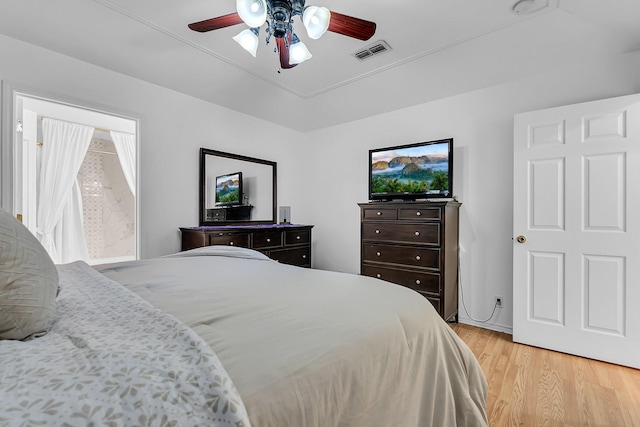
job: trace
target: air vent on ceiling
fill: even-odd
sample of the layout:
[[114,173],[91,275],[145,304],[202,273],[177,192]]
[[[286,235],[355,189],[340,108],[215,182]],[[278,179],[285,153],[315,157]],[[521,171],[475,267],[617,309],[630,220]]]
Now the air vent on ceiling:
[[357,58],[358,60],[363,61],[372,57],[386,52],[391,50],[391,48],[385,41],[381,40],[365,48],[354,53],[353,56]]

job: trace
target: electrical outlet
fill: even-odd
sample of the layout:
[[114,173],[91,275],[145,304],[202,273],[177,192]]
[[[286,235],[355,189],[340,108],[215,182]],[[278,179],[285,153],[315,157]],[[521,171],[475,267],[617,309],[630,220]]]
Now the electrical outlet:
[[495,303],[496,307],[501,308],[503,307],[503,298],[500,296],[496,296],[495,299]]

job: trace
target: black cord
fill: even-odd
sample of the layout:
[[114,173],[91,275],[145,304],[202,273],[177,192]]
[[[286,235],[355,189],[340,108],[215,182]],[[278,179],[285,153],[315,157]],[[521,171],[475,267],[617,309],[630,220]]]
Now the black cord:
[[480,323],[486,323],[492,319],[498,306],[498,302],[496,301],[492,312],[489,318],[485,320],[477,320],[472,317],[467,310],[464,300],[464,296],[461,275],[460,256],[458,253],[458,281],[461,297],[463,308],[466,314],[469,318],[475,322]]

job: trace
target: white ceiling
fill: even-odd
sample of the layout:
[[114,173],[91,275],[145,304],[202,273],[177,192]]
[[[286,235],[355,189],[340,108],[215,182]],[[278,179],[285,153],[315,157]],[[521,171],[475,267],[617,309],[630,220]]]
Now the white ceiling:
[[[511,11],[516,0],[397,0],[389,1],[355,0],[308,0],[310,4],[325,6],[334,11],[376,22],[378,32],[367,42],[328,32],[318,40],[309,40],[299,21],[293,27],[314,55],[312,59],[292,69],[279,72],[278,57],[273,51],[276,42],[265,45],[263,32],[257,58],[252,57],[230,38],[247,26],[243,24],[205,33],[189,31],[187,24],[234,12],[235,0],[0,0],[0,33],[109,69],[181,92],[297,130],[308,131],[383,113],[523,77],[577,61],[590,60],[640,49],[640,0],[535,0],[540,9],[529,15],[516,15]],[[351,55],[380,40],[386,41],[393,50],[362,62]]]

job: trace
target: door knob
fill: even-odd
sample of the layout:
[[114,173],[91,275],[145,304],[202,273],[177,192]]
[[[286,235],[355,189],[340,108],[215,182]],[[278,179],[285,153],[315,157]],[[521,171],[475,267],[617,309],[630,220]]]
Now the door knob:
[[517,242],[522,244],[526,242],[526,240],[527,240],[525,236],[521,235],[519,235],[516,239]]

